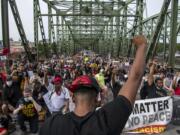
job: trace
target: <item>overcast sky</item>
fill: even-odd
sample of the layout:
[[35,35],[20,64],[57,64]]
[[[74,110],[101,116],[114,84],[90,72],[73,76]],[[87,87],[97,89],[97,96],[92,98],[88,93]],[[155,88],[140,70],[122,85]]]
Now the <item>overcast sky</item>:
[[[34,40],[33,37],[33,0],[16,0],[16,2],[18,6],[18,8],[25,31],[28,40],[32,41]],[[163,0],[146,0],[147,2],[147,15],[150,16],[154,14],[159,13],[160,10],[163,2]],[[14,19],[12,15],[10,7],[9,8],[9,15],[10,33],[10,37],[16,40],[20,39],[17,29],[15,24]],[[42,13],[47,13],[47,7],[45,3],[40,0],[41,10],[42,8]],[[46,37],[48,32],[47,28],[47,17],[43,17],[43,19],[45,27]],[[2,32],[1,15],[1,9],[0,11],[0,40],[2,40]],[[1,8],[1,4],[0,6]],[[0,1],[1,3],[1,0]]]

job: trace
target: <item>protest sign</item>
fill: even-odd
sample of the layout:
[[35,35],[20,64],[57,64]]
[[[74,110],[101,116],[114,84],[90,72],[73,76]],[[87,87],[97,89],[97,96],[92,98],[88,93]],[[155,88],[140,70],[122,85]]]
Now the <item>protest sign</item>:
[[164,97],[162,98],[149,99],[143,100],[139,100],[135,102],[134,108],[132,113],[129,118],[127,122],[124,130],[125,132],[136,133],[146,133],[150,134],[155,133],[159,133],[163,132],[166,128],[167,124],[171,121],[173,109],[173,102],[171,97]]

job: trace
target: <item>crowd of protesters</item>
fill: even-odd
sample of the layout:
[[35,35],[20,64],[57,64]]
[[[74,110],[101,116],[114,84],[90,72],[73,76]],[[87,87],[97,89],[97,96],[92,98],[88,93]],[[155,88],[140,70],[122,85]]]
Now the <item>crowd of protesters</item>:
[[[31,63],[26,60],[15,59],[11,62],[10,69],[10,74],[7,74],[2,67],[1,69],[0,78],[0,96],[1,106],[0,129],[0,135],[6,135],[10,130],[9,125],[15,121],[19,126],[23,134],[27,134],[27,132],[34,134],[37,134],[40,127],[39,121],[43,121],[52,116],[61,113],[62,115],[74,110],[75,106],[74,104],[73,93],[71,89],[73,80],[75,80],[79,77],[85,75],[94,78],[98,83],[101,89],[98,93],[98,100],[97,107],[101,107],[117,97],[120,90],[129,77],[130,71],[132,67],[133,61],[126,58],[119,58],[115,59],[107,57],[103,57],[98,55],[85,53],[86,52],[81,52],[72,57],[62,56],[59,57],[55,55],[50,59],[43,60]],[[139,90],[139,96],[135,97],[138,99],[145,99],[176,95],[180,97],[180,73],[155,60],[149,61],[145,68],[143,78]],[[26,122],[28,122],[30,127],[28,130]]]

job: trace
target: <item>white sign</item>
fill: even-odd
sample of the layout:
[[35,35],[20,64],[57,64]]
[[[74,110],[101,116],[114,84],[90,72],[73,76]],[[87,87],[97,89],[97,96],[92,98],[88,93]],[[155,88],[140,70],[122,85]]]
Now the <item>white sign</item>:
[[144,100],[140,100],[136,101],[134,107],[133,111],[128,120],[126,124],[124,132],[125,131],[129,131],[137,133],[158,133],[163,132],[162,127],[163,126],[165,131],[165,126],[171,121],[173,108],[173,102],[171,97],[164,97],[162,98],[148,99]]

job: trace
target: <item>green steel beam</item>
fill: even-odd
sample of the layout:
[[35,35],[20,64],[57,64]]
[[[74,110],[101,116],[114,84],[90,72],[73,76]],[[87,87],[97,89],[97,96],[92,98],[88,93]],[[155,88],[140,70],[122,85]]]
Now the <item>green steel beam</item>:
[[[117,53],[117,57],[119,57],[121,52],[122,46],[122,37],[121,39],[123,31],[122,29],[123,29],[121,24],[121,31],[120,33],[120,28],[118,25],[116,28],[117,32],[115,33],[117,33],[116,42],[118,49]],[[120,25],[120,17],[116,17],[116,24],[119,25]],[[119,9],[120,7],[120,2],[119,0],[118,7]],[[121,21],[123,24],[122,20],[123,22],[124,17],[123,17]]]
[[61,13],[63,14],[60,13],[58,14],[39,14],[39,16],[61,16],[65,17],[70,16],[91,16],[89,17],[94,16],[100,16],[113,17],[125,16],[126,17],[139,17],[137,15],[129,14],[126,15],[126,16],[122,14],[65,14]]
[[[49,45],[50,43],[53,47],[52,50],[53,50],[56,55],[57,53],[57,52],[55,40],[55,33],[53,25],[53,17],[52,16],[48,16],[48,29],[49,41]],[[52,14],[52,8],[50,4],[50,2],[47,3],[48,9],[48,14]]]
[[[121,31],[122,29],[124,39],[123,37],[122,41],[122,48],[123,46],[122,50],[124,51],[121,51],[125,53],[121,55],[125,56],[126,53],[127,55],[127,46],[128,44],[126,40],[127,38],[127,18],[125,17],[123,17],[122,24],[123,25]],[[123,10],[123,14],[125,14],[126,16],[127,12],[127,5]]]
[[39,49],[38,40],[39,36],[38,31],[38,18],[37,5],[37,0],[33,0],[33,8],[34,22],[34,41],[36,49],[37,55],[37,62],[39,59]]
[[3,43],[3,47],[6,48],[10,49],[9,33],[9,21],[8,6],[8,0],[1,0],[1,5],[2,19],[2,31]]
[[[64,12],[67,13],[75,8],[75,6],[76,6],[80,3],[78,2],[75,3],[73,0],[72,3],[73,1],[73,5]],[[73,12],[74,14],[74,11]]]
[[9,0],[9,2],[13,15],[18,31],[22,42],[22,44],[26,53],[27,57],[31,63],[33,60],[32,55],[29,47],[29,43],[26,37],[26,36],[23,26],[19,13],[16,3],[16,1],[14,0]]
[[[60,52],[60,27],[58,25],[56,28],[56,34],[57,40],[58,52]],[[57,16],[56,19],[56,24],[59,24],[60,23],[59,16]]]
[[[94,1],[98,3],[97,4],[101,5],[102,8],[106,10],[106,12],[111,13],[109,14],[113,14],[113,10],[110,8],[106,6],[104,6],[106,5],[98,0],[96,0]],[[112,3],[114,4],[114,1],[113,1],[109,4],[113,4]]]
[[[159,18],[160,14],[159,12],[158,14],[156,14],[152,16],[147,18],[148,19],[143,20],[142,24],[143,22],[143,25],[149,22],[150,21],[154,20]],[[177,27],[177,35],[180,31],[180,22]],[[169,16],[171,13],[171,9],[166,12],[166,16]],[[131,28],[127,33],[127,34],[132,32],[133,29]],[[180,7],[178,5],[178,11],[180,11]],[[140,27],[138,24],[136,27]]]
[[[48,16],[48,30],[49,44],[53,43],[52,42],[52,27],[51,24],[52,26],[51,22],[52,16]],[[51,6],[49,0],[48,1],[47,5],[48,7],[48,14],[52,14],[52,11]]]
[[39,5],[39,0],[36,0],[36,1],[37,6],[36,4],[37,15],[40,17],[38,17],[40,29],[43,43],[44,47],[45,56],[48,57],[47,46],[46,48],[47,44],[45,33],[43,22],[42,17],[38,15],[41,14],[40,3]]
[[170,43],[169,52],[169,56],[168,65],[172,68],[174,68],[175,64],[175,53],[177,41],[177,24],[178,8],[178,0],[172,0],[171,9],[172,10],[171,15],[171,23],[170,38]]
[[158,18],[158,22],[157,22],[155,30],[153,34],[152,35],[149,45],[146,56],[146,62],[148,61],[151,56],[152,56],[153,59],[155,52],[151,51],[156,49],[153,48],[156,48],[157,44],[156,45],[158,37],[163,25],[165,18],[165,16],[167,12],[169,5],[171,1],[172,0],[164,0],[164,2],[161,9],[161,12]]
[[[70,26],[77,26],[75,27],[80,26],[88,27],[95,26],[104,26],[104,24],[87,24],[89,25],[85,24],[67,24]],[[119,24],[120,25],[114,24],[108,26],[123,26]],[[53,24],[53,26],[63,26],[60,24]]]
[[[55,11],[59,11],[59,9],[57,7],[50,3],[50,5]],[[48,4],[49,2],[49,0],[42,0]]]
[[164,46],[163,50],[164,54],[163,55],[163,60],[165,64],[166,60],[166,55],[167,41],[167,15],[165,19],[164,30],[163,28],[164,32],[163,35],[164,33],[163,38]]
[[143,20],[144,6],[144,0],[139,0],[139,4],[138,9],[139,7],[138,11],[139,9],[139,15],[138,13],[139,17],[139,22],[138,20],[139,26],[139,30],[138,28],[139,32],[138,30],[139,35],[142,35],[143,33]]
[[[114,11],[117,15],[118,14],[125,8],[130,4],[136,0],[127,0],[123,6],[124,7],[119,8],[118,10]],[[101,33],[98,38],[100,39],[103,33],[105,28],[109,23],[109,21],[110,23],[113,18],[113,16],[110,16],[108,21],[107,21],[102,29]],[[127,14],[126,15],[127,17]],[[134,17],[135,17],[135,16],[134,15]]]
[[[8,48],[10,51],[10,47],[9,34],[9,21],[8,6],[8,1],[6,0],[1,0],[1,8],[2,24],[2,30],[3,46],[4,48]],[[5,64],[7,73],[10,74],[10,69],[8,59],[7,59]]]
[[[136,0],[136,14],[135,12],[136,16],[133,23],[133,31],[131,33],[131,37],[129,38],[133,38],[136,33],[137,29],[136,30],[138,23],[140,24],[139,29],[139,34],[142,34],[142,24],[143,12],[143,5],[142,7],[143,3],[143,0]],[[130,43],[131,44],[129,44],[127,57],[129,58],[131,53],[132,47],[132,39]],[[142,13],[140,13],[141,11]]]

